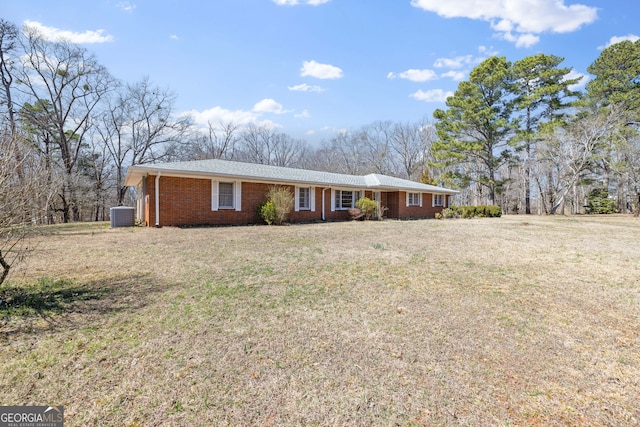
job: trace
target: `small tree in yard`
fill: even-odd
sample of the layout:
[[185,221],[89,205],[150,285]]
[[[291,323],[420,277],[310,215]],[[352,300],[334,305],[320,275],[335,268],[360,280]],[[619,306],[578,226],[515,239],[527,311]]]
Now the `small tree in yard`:
[[615,200],[609,197],[609,194],[607,190],[603,188],[595,188],[587,195],[587,199],[586,212],[589,214],[608,214],[617,213],[617,208]]
[[268,191],[266,196],[267,201],[259,207],[259,214],[266,223],[270,225],[281,225],[286,222],[290,213],[294,207],[294,195],[290,188],[281,186],[272,186]]

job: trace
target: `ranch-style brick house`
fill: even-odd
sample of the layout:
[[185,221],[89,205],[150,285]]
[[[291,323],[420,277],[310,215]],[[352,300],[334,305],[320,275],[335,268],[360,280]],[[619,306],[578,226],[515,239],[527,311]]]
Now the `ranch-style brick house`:
[[125,186],[137,187],[137,220],[145,226],[229,225],[243,225],[264,223],[257,213],[259,205],[264,202],[269,188],[275,185],[288,186],[295,196],[294,212],[290,213],[290,221],[295,222],[346,220],[350,218],[349,211],[360,197],[368,197],[384,207],[384,218],[430,218],[450,205],[450,197],[458,191],[379,174],[359,176],[215,159],[130,166],[125,177]]

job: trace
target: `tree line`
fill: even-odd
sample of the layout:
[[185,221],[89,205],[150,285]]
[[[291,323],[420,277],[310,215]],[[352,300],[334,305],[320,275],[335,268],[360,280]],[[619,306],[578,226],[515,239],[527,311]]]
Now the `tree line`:
[[[431,118],[413,122],[377,121],[359,128],[341,131],[314,147],[266,124],[225,122],[209,123],[206,129],[196,126],[192,118],[175,111],[176,95],[169,89],[156,86],[146,77],[137,82],[124,82],[111,75],[90,51],[67,41],[48,41],[32,27],[22,28],[0,19],[0,125],[3,159],[0,203],[12,205],[9,189],[28,196],[19,210],[30,225],[107,219],[109,207],[132,204],[131,190],[122,185],[128,166],[156,162],[215,158],[354,174],[380,173],[460,189],[457,204],[496,204],[509,213],[582,213],[589,192],[604,189],[622,212],[636,210],[640,192],[640,150],[638,134],[640,59],[640,42],[623,41],[606,48],[587,70],[595,77],[581,91],[575,89],[580,82],[558,56],[539,54],[511,63],[504,57],[493,56],[478,65],[446,101],[446,109],[437,109]],[[19,191],[34,182],[38,183],[38,190]]]
[[563,58],[551,55],[539,54],[511,63],[504,57],[492,57],[479,64],[446,102],[447,109],[434,111],[437,140],[430,149],[436,160],[432,165],[442,171],[442,180],[464,189],[462,197],[472,204],[480,201],[500,205],[505,212],[528,213],[582,213],[590,193],[605,194],[616,201],[617,209],[622,212],[637,211],[640,198],[640,140],[638,136],[638,119],[640,103],[640,42],[623,41],[606,48],[587,70],[595,77],[587,83],[583,91],[574,90],[580,79],[571,77],[571,68],[561,67]]

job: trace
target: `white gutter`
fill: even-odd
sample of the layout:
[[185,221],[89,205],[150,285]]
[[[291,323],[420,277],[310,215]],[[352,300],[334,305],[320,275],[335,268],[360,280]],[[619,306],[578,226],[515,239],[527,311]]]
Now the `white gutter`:
[[322,221],[324,221],[326,220],[325,215],[325,191],[331,188],[332,187],[327,187],[322,189]]
[[160,226],[159,207],[160,209],[159,196],[159,181],[161,173],[160,171],[157,171],[157,173],[155,181],[155,218],[156,216],[155,226],[158,227]]

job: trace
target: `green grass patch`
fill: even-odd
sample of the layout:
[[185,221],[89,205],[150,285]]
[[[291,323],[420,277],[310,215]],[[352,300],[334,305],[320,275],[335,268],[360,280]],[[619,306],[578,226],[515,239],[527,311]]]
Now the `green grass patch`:
[[6,322],[15,316],[24,318],[64,312],[77,302],[101,298],[107,291],[88,288],[81,285],[70,279],[55,279],[46,277],[22,286],[15,286],[9,282],[0,288],[0,315]]

